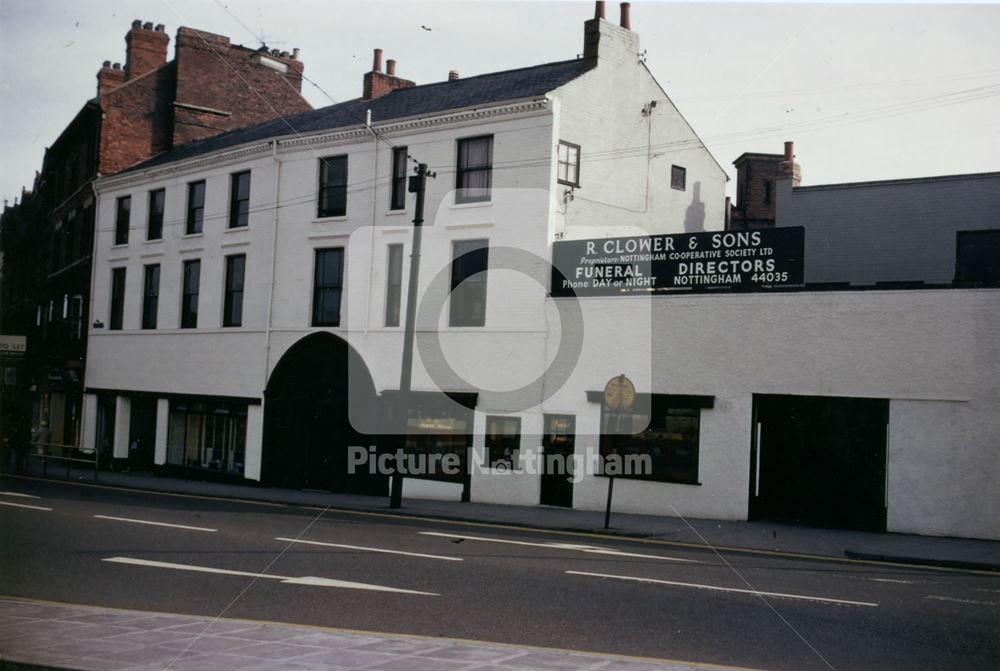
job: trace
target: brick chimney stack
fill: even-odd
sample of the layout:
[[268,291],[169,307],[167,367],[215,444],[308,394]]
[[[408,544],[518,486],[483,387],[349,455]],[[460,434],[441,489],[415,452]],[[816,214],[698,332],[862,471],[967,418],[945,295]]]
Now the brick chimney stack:
[[594,18],[584,22],[584,39],[583,58],[589,61],[623,64],[630,60],[634,61],[639,53],[639,35],[631,30],[630,3],[621,3],[619,26],[605,19],[605,2],[598,0],[595,4]]
[[791,180],[793,188],[799,186],[801,182],[801,173],[800,166],[794,160],[794,143],[787,140],[784,144],[784,154],[783,159],[778,165],[778,179],[785,180]]
[[363,98],[369,100],[381,97],[396,89],[409,88],[415,86],[415,82],[397,77],[395,73],[396,61],[391,59],[387,61],[387,72],[382,73],[382,49],[375,48],[374,53],[372,71],[365,74],[363,81]]
[[98,85],[97,89],[98,97],[119,86],[125,82],[125,73],[119,62],[112,65],[111,61],[104,61],[102,66],[97,75]]
[[166,33],[163,24],[154,25],[150,22],[143,23],[139,20],[134,20],[131,29],[126,35],[127,53],[124,73],[127,81],[133,79],[159,67],[167,62],[167,50],[170,38]]

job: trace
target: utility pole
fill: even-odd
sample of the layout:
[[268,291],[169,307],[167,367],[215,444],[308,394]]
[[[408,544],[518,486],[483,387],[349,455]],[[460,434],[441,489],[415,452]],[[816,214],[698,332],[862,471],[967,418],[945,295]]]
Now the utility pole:
[[[405,448],[405,439],[410,401],[417,293],[419,275],[426,182],[427,178],[435,178],[436,174],[428,170],[427,164],[419,163],[416,169],[416,174],[410,177],[408,183],[408,192],[416,194],[416,203],[408,284],[401,369],[399,390],[395,411],[397,452]],[[392,476],[390,490],[390,508],[401,508],[403,477],[397,470]]]

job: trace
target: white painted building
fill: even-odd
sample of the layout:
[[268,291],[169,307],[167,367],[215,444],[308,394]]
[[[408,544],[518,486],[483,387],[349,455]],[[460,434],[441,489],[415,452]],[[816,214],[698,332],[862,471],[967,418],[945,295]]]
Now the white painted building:
[[[1000,502],[990,492],[1000,477],[997,424],[1000,292],[990,289],[915,291],[640,294],[552,298],[550,261],[554,243],[669,234],[687,241],[723,228],[725,174],[643,65],[636,33],[601,19],[586,22],[583,59],[413,87],[390,71],[386,95],[363,98],[188,145],[98,183],[98,212],[85,404],[85,443],[142,466],[291,486],[386,493],[386,478],[347,475],[348,445],[368,445],[390,428],[387,403],[399,385],[414,198],[404,193],[408,154],[438,173],[428,181],[413,378],[421,402],[410,423],[410,446],[421,452],[475,451],[458,477],[405,479],[404,496],[602,509],[609,479],[599,474],[538,474],[525,453],[586,455],[588,447],[650,456],[652,474],[615,479],[615,510],[729,519],[765,516],[811,523],[976,537],[1000,538]],[[633,409],[612,415],[600,402],[606,382],[624,373],[637,391]],[[849,436],[799,447],[801,435]],[[614,437],[612,422],[650,428]]]

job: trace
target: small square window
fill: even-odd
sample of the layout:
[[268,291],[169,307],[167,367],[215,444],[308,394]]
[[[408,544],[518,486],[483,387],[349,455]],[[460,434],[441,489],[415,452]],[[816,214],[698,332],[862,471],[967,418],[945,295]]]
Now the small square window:
[[558,166],[557,175],[559,183],[575,187],[579,187],[580,151],[580,146],[575,144],[569,143],[564,141],[560,141],[558,152]]
[[520,417],[496,416],[491,416],[486,417],[486,433],[485,437],[486,461],[487,465],[492,468],[500,468],[513,469],[520,445],[521,427],[521,421]]
[[686,190],[686,170],[684,167],[673,165],[671,169],[671,188],[683,191]]

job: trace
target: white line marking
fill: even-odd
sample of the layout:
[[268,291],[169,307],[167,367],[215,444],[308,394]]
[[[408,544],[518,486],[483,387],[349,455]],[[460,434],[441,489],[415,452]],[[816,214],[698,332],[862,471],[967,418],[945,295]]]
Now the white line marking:
[[94,518],[116,521],[132,523],[166,527],[197,531],[210,532],[216,532],[218,529],[210,528],[184,525],[158,522],[152,521],[101,515],[93,515]]
[[357,550],[370,552],[400,555],[420,558],[435,559],[451,561],[463,561],[463,558],[457,557],[435,555],[409,552],[377,548],[314,541],[281,537],[276,537],[275,540],[287,542],[329,547]]
[[45,511],[52,511],[53,509],[49,507],[36,506],[24,504],[15,503],[11,502],[0,501],[0,505],[3,505],[13,507],[29,509]]
[[972,605],[979,605],[995,607],[1000,606],[1000,602],[992,601],[982,601],[935,595],[924,596],[925,599],[942,601],[960,603]]
[[38,496],[22,493],[10,491],[0,491],[0,496],[6,496],[26,498],[35,499],[39,499]]
[[868,578],[869,581],[888,583],[901,584],[913,584],[913,581],[898,579],[876,578]]
[[780,593],[734,588],[730,588],[708,585],[670,581],[657,579],[573,571],[565,571],[568,574],[649,583],[702,589],[716,591],[749,594],[749,595],[812,601],[848,605],[854,605],[870,607],[878,607],[877,603],[853,601],[839,599]]
[[163,562],[126,557],[111,557],[102,559],[101,561],[139,566],[197,572],[221,575],[230,575],[277,580],[284,584],[290,584],[328,587],[431,596],[436,596],[440,594],[395,588],[372,584],[353,582],[313,576],[292,577],[192,565]]
[[578,551],[593,554],[624,557],[653,559],[689,563],[702,563],[695,560],[664,556],[635,553],[585,545],[558,543],[542,543],[485,537],[481,537],[458,534],[451,534],[439,532],[418,532],[423,535],[454,539],[488,542],[555,549]]

